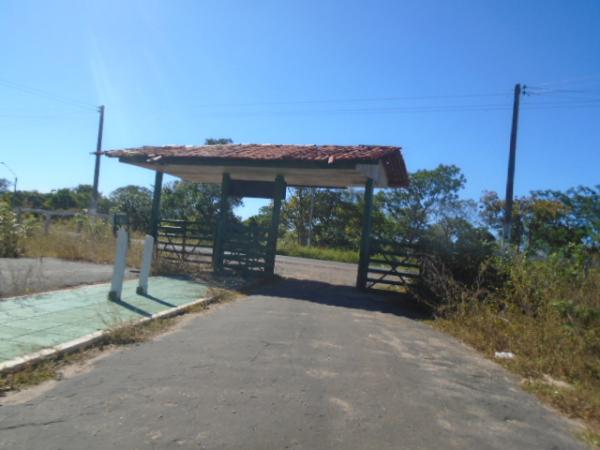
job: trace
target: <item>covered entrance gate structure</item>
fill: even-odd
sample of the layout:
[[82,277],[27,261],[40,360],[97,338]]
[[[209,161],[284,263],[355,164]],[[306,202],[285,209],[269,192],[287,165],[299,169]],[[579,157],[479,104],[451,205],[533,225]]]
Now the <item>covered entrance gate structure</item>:
[[[151,232],[156,239],[160,225],[160,198],[164,173],[192,182],[205,183],[216,183],[221,185],[221,196],[218,222],[213,235],[212,264],[215,271],[221,271],[225,267],[243,264],[262,269],[266,274],[273,275],[281,204],[285,197],[286,187],[319,187],[342,188],[364,186],[365,195],[359,266],[357,277],[357,288],[367,287],[370,253],[371,218],[374,188],[400,188],[408,185],[408,175],[399,147],[386,146],[286,145],[256,144],[229,144],[225,145],[184,146],[148,146],[103,152],[107,157],[117,158],[121,162],[156,171],[152,209]],[[270,227],[266,230],[232,230],[227,221],[230,196],[268,198],[273,200],[273,209]],[[186,229],[173,222],[169,225],[172,231]]]

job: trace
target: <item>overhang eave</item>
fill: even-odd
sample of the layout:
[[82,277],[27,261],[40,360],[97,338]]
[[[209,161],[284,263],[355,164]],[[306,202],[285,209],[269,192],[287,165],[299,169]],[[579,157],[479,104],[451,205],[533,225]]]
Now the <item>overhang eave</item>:
[[323,161],[287,161],[283,160],[265,161],[208,160],[204,158],[187,159],[175,158],[162,158],[157,161],[152,161],[147,158],[127,158],[121,157],[118,161],[148,169],[162,172],[188,181],[200,183],[220,183],[224,173],[228,173],[233,180],[258,181],[273,181],[277,175],[283,175],[288,186],[319,187],[347,187],[364,186],[367,179],[372,178],[376,187],[388,187],[389,185],[385,170],[381,161],[341,161],[330,163]]

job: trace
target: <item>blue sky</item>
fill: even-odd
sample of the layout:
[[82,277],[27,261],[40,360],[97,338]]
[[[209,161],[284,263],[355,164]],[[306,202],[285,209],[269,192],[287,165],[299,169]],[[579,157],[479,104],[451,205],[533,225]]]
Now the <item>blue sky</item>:
[[[517,195],[544,188],[564,189],[577,184],[600,184],[600,2],[594,0],[562,1],[326,1],[226,1],[43,1],[5,0],[0,5],[0,157],[18,174],[20,188],[44,191],[91,182],[97,123],[94,105],[106,104],[104,149],[149,145],[202,143],[206,137],[229,137],[240,143],[388,144],[401,146],[410,171],[432,168],[441,163],[459,165],[468,179],[463,196],[477,199],[484,190],[504,191],[513,86],[517,81],[531,86],[530,95],[523,98],[515,187]],[[124,184],[152,185],[152,173],[104,159],[99,187],[105,194]],[[245,216],[256,210],[257,201],[249,201],[241,214]],[[0,165],[0,177],[12,177]]]

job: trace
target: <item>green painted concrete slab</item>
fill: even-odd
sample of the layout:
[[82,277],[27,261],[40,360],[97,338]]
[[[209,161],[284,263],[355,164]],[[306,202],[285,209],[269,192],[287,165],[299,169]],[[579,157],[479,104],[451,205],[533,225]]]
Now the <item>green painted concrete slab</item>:
[[111,302],[107,300],[109,284],[100,284],[38,294],[0,301],[0,363],[21,356],[46,348],[52,347],[129,321],[151,316],[153,314],[187,304],[206,296],[208,286],[195,282],[163,277],[151,277],[149,281],[149,296],[142,296],[135,293],[137,279],[124,282],[122,302]]

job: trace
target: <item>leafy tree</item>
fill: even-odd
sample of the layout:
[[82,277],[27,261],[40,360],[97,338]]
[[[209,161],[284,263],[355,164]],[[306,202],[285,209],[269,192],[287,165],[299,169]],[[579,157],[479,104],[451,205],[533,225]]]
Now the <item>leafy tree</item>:
[[45,194],[35,191],[18,191],[17,193],[16,202],[18,206],[29,208],[34,208],[43,209],[47,199],[50,194]]
[[393,236],[410,243],[417,243],[431,223],[454,217],[462,217],[466,210],[464,201],[459,199],[459,191],[464,187],[466,180],[458,167],[451,165],[439,165],[436,169],[418,171],[410,175],[410,184],[407,188],[388,190],[385,194],[384,204],[386,212],[393,224],[390,230]]
[[[479,203],[479,215],[484,225],[498,236],[501,236],[503,228],[504,212],[504,202],[495,191],[486,191],[482,196]],[[516,197],[513,201],[513,205],[511,231],[511,243],[518,247],[522,246],[526,239],[526,218],[528,207],[528,199],[521,197]]]
[[4,193],[8,192],[11,184],[7,179],[1,178],[0,179],[0,194],[4,194]]
[[[272,203],[271,204],[264,206],[260,208],[258,213],[246,219],[244,223],[248,225],[256,225],[263,228],[268,228],[271,226],[272,214],[272,208],[273,210]],[[285,234],[285,230],[283,226],[280,226],[279,233],[281,237]]]
[[152,192],[147,188],[133,185],[129,185],[117,189],[110,194],[110,199],[113,205],[112,211],[124,213],[128,215],[130,225],[133,230],[144,231],[149,230],[152,201]]
[[[569,244],[584,244],[590,247],[600,248],[600,187],[591,188],[587,187],[576,187],[563,192],[551,190],[532,192],[530,196],[516,198],[513,205],[513,211],[511,231],[511,243],[519,248],[531,251],[540,251],[547,253],[560,249]],[[480,216],[485,224],[499,235],[502,229],[504,209],[504,203],[495,192],[486,192],[480,202]]]
[[85,209],[90,206],[93,193],[93,186],[88,184],[81,184],[71,189],[74,198],[79,209]]
[[316,246],[349,249],[357,249],[360,238],[361,222],[361,204],[358,197],[355,192],[347,190],[325,189],[319,189],[316,194],[314,211],[313,236],[313,240]]
[[336,189],[321,189],[297,188],[292,190],[282,207],[282,223],[299,245],[307,245],[310,227],[311,201],[313,210],[312,225],[312,244],[321,246],[352,249],[357,248],[360,235],[360,228],[362,204],[358,195],[352,191]]
[[233,140],[229,138],[208,138],[206,139],[205,140],[205,145],[223,145],[232,144]]
[[[213,184],[193,183],[185,181],[175,181],[168,184],[163,187],[161,209],[163,218],[197,221],[207,226],[207,229],[213,229],[216,224],[219,211],[219,207],[221,195],[221,189],[219,185]],[[230,197],[229,202],[231,207],[229,220],[233,221],[237,221],[231,210],[241,204],[240,199]]]
[[[93,190],[92,185],[82,184],[72,188],[62,188],[51,192],[47,194],[41,194],[35,191],[30,191],[26,192],[22,191],[18,193],[19,201],[22,207],[43,208],[52,210],[63,209],[86,209],[90,206]],[[98,203],[98,211],[107,213],[111,207],[109,199],[100,195]]]
[[43,206],[47,209],[55,210],[60,209],[74,209],[78,207],[77,200],[72,190],[68,188],[63,188],[53,191],[47,195]]
[[311,194],[311,189],[307,188],[298,188],[291,190],[291,195],[283,202],[282,207],[281,221],[285,228],[291,231],[296,239],[299,245],[307,245],[309,226]]
[[590,247],[600,248],[600,186],[592,187],[579,186],[568,190],[564,192],[555,190],[535,191],[531,193],[531,212],[528,227],[530,246],[547,251],[559,249],[569,244],[584,244]]

